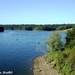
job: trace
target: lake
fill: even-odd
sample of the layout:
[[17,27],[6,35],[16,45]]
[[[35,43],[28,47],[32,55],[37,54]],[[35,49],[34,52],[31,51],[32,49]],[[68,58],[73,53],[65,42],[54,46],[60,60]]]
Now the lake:
[[[2,75],[5,71],[6,72],[12,75],[33,75],[31,68],[32,68],[32,61],[36,56],[40,56],[41,55],[46,53],[42,51],[39,49],[43,49],[47,50],[46,44],[45,46],[43,43],[43,41],[47,39],[51,32],[49,31],[32,31],[16,30],[5,30],[4,32],[0,32],[0,72]],[[62,39],[64,39],[65,35],[66,36],[64,32],[61,32]]]

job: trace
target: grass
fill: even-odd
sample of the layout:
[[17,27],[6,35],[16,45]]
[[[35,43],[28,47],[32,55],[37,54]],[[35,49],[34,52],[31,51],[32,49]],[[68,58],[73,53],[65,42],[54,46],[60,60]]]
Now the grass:
[[75,48],[74,46],[71,50],[68,48],[67,48],[63,51],[60,50],[56,51],[52,51],[47,54],[46,57],[47,62],[49,63],[53,61],[56,62],[54,64],[54,68],[57,69],[58,73],[61,73],[61,75],[75,75]]
[[[61,74],[61,75],[75,75],[75,28],[72,29],[72,28],[71,29],[67,29],[67,30],[61,30],[67,32],[67,36],[68,38],[66,38],[66,45],[65,45],[65,50],[62,51],[62,50],[57,50],[55,49],[55,50],[52,50],[48,54],[46,54],[46,59],[49,64],[50,62],[54,62],[54,66],[53,67],[58,70],[57,70],[59,74]],[[68,31],[68,30],[71,30],[71,31]],[[49,42],[49,43],[51,43]],[[68,31],[68,32],[67,31]]]

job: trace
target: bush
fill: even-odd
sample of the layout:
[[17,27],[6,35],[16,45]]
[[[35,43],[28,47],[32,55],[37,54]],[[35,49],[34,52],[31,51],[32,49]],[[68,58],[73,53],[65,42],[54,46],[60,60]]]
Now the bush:
[[44,41],[45,45],[46,43],[48,47],[50,50],[58,50],[63,49],[61,48],[65,46],[65,43],[62,42],[61,37],[59,33],[60,32],[52,32],[48,40]]

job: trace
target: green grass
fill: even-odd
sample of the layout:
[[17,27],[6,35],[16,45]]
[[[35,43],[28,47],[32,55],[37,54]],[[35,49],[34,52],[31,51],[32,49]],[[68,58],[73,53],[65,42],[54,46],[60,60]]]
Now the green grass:
[[[54,66],[53,66],[56,70],[57,68],[58,73],[61,75],[75,75],[75,27],[72,28],[74,29],[71,29],[65,30],[69,32],[67,32],[66,42],[65,46],[65,50],[61,51],[63,50],[52,50],[47,54],[46,55],[46,59],[48,63],[53,62],[54,62]],[[71,30],[69,31],[67,30]],[[49,41],[49,43],[50,43],[50,42]]]
[[61,73],[61,75],[75,75],[75,47],[74,47],[71,49],[67,48],[63,51],[60,50],[56,51],[52,51],[47,54],[46,55],[46,59],[48,63],[52,62],[52,61],[56,62],[54,64],[54,68],[57,69],[58,73]]

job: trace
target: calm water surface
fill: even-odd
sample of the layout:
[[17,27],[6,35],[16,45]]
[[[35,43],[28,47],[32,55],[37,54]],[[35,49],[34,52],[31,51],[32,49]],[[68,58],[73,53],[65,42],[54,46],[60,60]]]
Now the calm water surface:
[[[32,66],[32,62],[33,58],[35,58],[37,56],[44,54],[44,52],[39,50],[40,48],[40,47],[44,49],[48,49],[45,47],[47,46],[43,44],[43,41],[47,39],[51,32],[49,31],[26,31],[20,30],[22,31],[18,30],[5,30],[4,32],[0,32],[0,72],[7,71],[12,71],[14,72],[10,74],[13,75],[33,75],[31,68]],[[64,32],[61,32],[62,39],[66,36]]]

